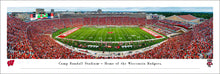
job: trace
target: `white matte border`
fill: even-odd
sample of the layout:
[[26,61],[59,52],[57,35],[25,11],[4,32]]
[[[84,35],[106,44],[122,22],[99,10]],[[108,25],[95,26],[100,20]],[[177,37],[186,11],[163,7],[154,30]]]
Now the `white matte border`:
[[[219,71],[219,5],[219,1],[2,1],[1,4],[1,59],[1,69],[2,73],[105,73],[103,72],[112,73],[162,73],[166,72],[171,73],[210,73],[210,72],[214,73],[218,73]],[[7,59],[7,7],[213,7],[213,22],[214,28],[213,32],[214,50],[213,55],[214,53],[213,64],[211,68],[210,68],[206,66],[207,60],[205,59],[103,59],[70,59],[72,60],[66,59],[40,59],[42,60],[34,59],[15,59],[15,61],[14,66],[7,67],[7,62],[10,59]],[[133,66],[129,65],[123,66],[122,65],[118,66],[106,66],[108,65],[102,66],[104,65],[98,66],[84,66],[86,65],[78,66],[62,66],[57,64],[61,61],[64,62],[120,62],[130,62],[128,61],[135,62],[159,62],[163,65],[159,66]],[[80,69],[75,69],[77,68],[82,68]],[[40,69],[40,68],[44,68],[45,69]],[[93,68],[95,69],[90,69]]]

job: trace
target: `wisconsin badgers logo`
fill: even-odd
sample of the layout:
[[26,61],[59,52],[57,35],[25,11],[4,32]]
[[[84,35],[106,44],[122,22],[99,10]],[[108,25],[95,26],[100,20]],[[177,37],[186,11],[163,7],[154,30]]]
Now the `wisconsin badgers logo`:
[[8,66],[13,66],[14,62],[14,60],[10,60],[7,62]]
[[208,67],[212,67],[210,66],[213,65],[212,60],[210,59],[208,59],[207,62]]

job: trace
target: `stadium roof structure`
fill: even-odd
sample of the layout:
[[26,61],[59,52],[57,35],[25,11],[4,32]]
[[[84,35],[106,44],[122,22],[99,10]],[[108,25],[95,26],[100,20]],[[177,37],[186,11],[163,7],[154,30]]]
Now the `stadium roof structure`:
[[187,15],[179,15],[177,16],[181,18],[189,21],[197,19],[197,17],[193,16],[189,14]]
[[184,22],[187,22],[191,24],[196,24],[200,23],[200,18],[194,16],[190,14],[186,15],[173,15],[166,18],[164,19],[171,20]]

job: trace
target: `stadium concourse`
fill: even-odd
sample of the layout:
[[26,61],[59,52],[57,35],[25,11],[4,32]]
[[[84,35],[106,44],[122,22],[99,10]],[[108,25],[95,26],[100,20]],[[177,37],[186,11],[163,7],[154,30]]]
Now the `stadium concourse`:
[[[84,53],[73,51],[59,44],[52,38],[47,34],[51,34],[50,35],[58,29],[69,27],[80,27],[86,24],[86,21],[82,21],[82,19],[86,20],[86,18],[70,18],[62,19],[44,20],[38,21],[24,22],[19,19],[12,16],[7,16],[7,58],[14,59],[208,59],[212,59],[213,57],[213,18],[211,18],[200,24],[199,24],[192,29],[187,32],[177,36],[169,38],[164,42],[158,46],[151,49],[151,50],[130,55],[119,57],[111,57],[95,56]],[[176,25],[175,22],[167,20],[147,20],[147,23],[150,28],[159,32],[165,35],[172,33],[180,29],[167,24]],[[100,25],[107,25],[110,23],[116,25],[122,24],[126,24],[126,23],[130,25],[134,24],[141,25],[145,25],[145,20],[142,18],[138,18],[138,20],[143,20],[138,22],[137,18],[121,17],[116,17],[112,18],[106,17],[102,17],[110,20],[108,21],[112,21],[111,19],[125,20],[124,22],[119,22],[121,21],[115,22],[116,21],[110,22],[102,21],[98,21],[103,23],[97,23]],[[136,19],[136,20],[132,21],[128,21],[131,23],[127,23],[125,19]],[[184,28],[189,27],[185,24],[181,24],[177,22],[177,24],[186,26]],[[94,22],[89,24],[90,25],[98,24]]]

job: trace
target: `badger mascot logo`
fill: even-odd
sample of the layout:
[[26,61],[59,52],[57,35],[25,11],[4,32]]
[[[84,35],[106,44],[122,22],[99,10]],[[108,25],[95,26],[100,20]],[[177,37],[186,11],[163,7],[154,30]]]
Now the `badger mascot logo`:
[[208,59],[207,62],[208,67],[212,67],[210,66],[213,65],[212,60],[210,59]]

